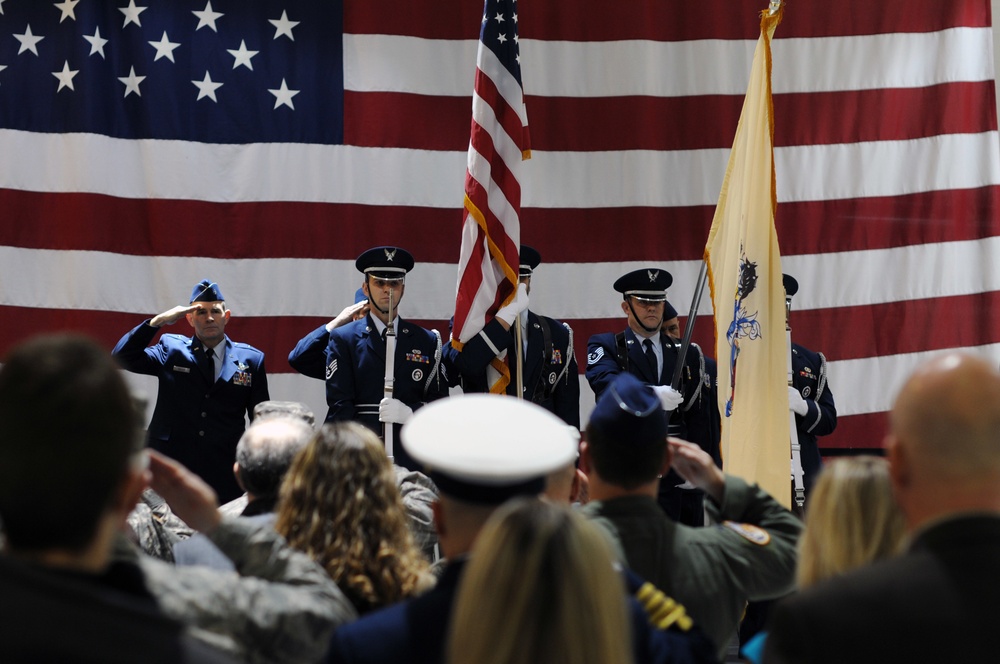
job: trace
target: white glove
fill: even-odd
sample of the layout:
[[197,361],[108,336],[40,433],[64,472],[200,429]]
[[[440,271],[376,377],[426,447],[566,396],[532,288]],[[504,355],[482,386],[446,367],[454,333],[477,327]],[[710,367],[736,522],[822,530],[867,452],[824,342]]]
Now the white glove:
[[670,412],[676,409],[679,405],[683,403],[684,399],[683,395],[669,386],[665,385],[655,385],[651,387],[655,391],[661,402],[663,410]]
[[379,421],[392,423],[403,424],[412,416],[413,410],[401,401],[395,398],[385,397],[379,402]]
[[507,323],[508,327],[511,326],[519,314],[528,308],[529,304],[529,299],[526,284],[518,284],[517,292],[515,298],[512,302],[498,310],[495,317]]
[[808,406],[805,400],[800,393],[795,387],[788,386],[789,410],[801,416],[807,415],[808,411]]

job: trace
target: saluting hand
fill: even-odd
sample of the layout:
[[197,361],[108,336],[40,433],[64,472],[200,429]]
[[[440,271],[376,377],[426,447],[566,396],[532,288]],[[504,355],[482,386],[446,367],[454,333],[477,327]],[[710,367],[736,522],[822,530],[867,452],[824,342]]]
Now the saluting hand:
[[347,323],[358,320],[365,317],[369,311],[369,304],[367,300],[355,303],[346,307],[333,319],[326,325],[327,332],[332,332],[332,330],[344,325]]
[[199,477],[179,463],[152,450],[147,450],[150,462],[151,488],[163,497],[174,513],[188,525],[202,533],[210,532],[221,523],[221,516],[218,511],[217,498],[213,489]]
[[171,325],[189,313],[193,313],[199,307],[198,303],[186,306],[182,305],[176,306],[169,310],[159,314],[151,319],[149,325],[152,327],[161,327],[167,325]]
[[715,464],[711,456],[697,445],[674,437],[668,437],[668,443],[673,455],[672,467],[681,477],[695,486],[703,490],[718,503],[721,503],[725,485],[725,478],[723,473]]

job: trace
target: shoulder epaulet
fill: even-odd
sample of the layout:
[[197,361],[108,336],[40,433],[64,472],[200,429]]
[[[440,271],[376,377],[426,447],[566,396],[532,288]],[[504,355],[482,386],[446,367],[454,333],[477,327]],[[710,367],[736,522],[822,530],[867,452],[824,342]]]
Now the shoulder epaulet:
[[649,582],[644,582],[635,593],[635,597],[642,605],[647,614],[650,624],[660,630],[664,630],[674,627],[683,631],[689,631],[693,625],[693,620],[687,615],[685,607],[661,591]]

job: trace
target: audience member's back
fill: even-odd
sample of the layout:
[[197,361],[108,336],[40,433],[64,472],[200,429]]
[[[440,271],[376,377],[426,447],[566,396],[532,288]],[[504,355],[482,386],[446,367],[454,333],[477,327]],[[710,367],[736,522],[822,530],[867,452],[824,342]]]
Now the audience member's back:
[[991,365],[967,355],[949,354],[933,359],[913,373],[898,396],[891,415],[891,432],[885,442],[894,493],[913,538],[906,553],[814,586],[779,604],[773,614],[765,651],[766,662],[994,661],[996,657],[995,627],[1000,621],[1000,428],[1000,375]]
[[136,418],[127,389],[110,355],[88,340],[69,336],[40,337],[14,348],[0,371],[0,514],[6,540],[0,563],[0,662],[162,662],[229,661],[181,638],[181,626],[165,617],[146,590],[136,567],[108,563],[112,540],[146,484]]

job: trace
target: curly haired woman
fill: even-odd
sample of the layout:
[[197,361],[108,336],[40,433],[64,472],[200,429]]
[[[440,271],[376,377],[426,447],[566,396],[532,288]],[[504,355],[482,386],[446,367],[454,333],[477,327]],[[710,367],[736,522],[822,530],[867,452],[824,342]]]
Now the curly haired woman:
[[427,590],[434,582],[427,562],[416,547],[407,524],[407,518],[396,486],[392,465],[386,456],[381,442],[371,430],[357,423],[344,422],[321,427],[306,447],[298,454],[283,483],[280,494],[276,530],[286,538],[290,545],[307,553],[323,566],[361,614],[389,605]]

